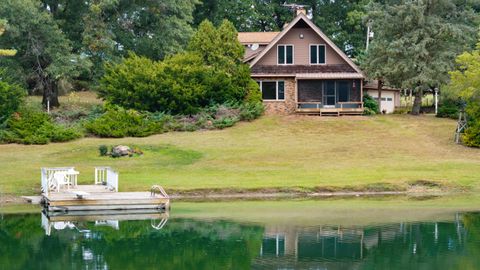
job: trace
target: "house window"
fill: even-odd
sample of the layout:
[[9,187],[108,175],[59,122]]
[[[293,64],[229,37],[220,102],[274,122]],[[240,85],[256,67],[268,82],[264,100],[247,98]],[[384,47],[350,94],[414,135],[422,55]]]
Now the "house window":
[[265,100],[284,100],[285,98],[285,82],[283,81],[259,81],[260,88],[262,93],[262,99]]
[[293,64],[294,53],[293,50],[293,45],[278,45],[277,52],[278,50],[278,64]]
[[310,64],[325,64],[326,58],[326,50],[325,45],[317,44],[315,45],[310,45]]

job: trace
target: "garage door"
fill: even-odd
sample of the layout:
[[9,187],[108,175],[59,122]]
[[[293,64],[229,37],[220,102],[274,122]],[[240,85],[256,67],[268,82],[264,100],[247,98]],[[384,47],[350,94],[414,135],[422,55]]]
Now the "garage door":
[[[393,113],[395,109],[394,94],[393,92],[382,92],[382,101],[381,106],[382,104],[382,110],[386,110],[387,113]],[[378,99],[378,92],[376,91],[368,91],[368,94],[376,99]]]

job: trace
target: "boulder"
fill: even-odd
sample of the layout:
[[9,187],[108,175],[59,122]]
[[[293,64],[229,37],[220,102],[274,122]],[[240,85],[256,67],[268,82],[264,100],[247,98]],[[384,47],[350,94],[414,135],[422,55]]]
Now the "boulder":
[[131,148],[127,146],[121,145],[119,145],[112,148],[112,156],[126,156],[130,154],[131,152]]

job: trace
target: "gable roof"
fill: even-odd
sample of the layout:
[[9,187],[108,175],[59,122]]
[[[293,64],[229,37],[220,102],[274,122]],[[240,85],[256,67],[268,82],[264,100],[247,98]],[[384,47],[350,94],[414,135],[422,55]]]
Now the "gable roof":
[[277,35],[275,37],[263,51],[250,63],[250,67],[253,67],[267,52],[271,50],[282,37],[287,33],[301,20],[302,20],[322,38],[341,58],[347,62],[349,66],[350,66],[357,72],[363,74],[363,73],[355,63],[339,48],[332,42],[330,38],[329,38],[303,13],[299,13],[297,17],[291,22]]
[[243,44],[256,44],[254,43],[266,45],[270,43],[280,32],[239,32],[238,35],[238,40]]

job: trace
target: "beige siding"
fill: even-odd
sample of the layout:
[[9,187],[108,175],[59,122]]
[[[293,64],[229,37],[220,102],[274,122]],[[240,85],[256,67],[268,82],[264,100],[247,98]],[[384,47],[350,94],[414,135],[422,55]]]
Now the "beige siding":
[[[331,47],[326,44],[326,42],[311,29],[309,28],[293,28],[286,34],[281,38],[269,52],[267,52],[265,56],[256,63],[256,65],[277,65],[277,45],[282,44],[290,44],[294,45],[294,65],[310,65],[309,56],[309,44],[325,44],[326,46],[326,64],[346,64],[346,61],[341,58]],[[304,35],[304,39],[300,39],[300,34]]]

